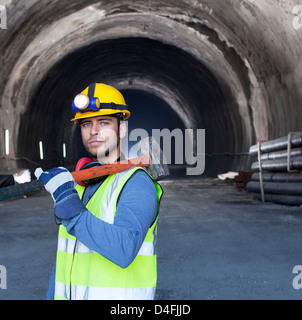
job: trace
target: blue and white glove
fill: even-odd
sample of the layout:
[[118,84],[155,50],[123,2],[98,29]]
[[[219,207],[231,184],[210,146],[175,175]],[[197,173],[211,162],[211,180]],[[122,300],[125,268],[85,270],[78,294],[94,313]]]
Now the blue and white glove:
[[86,210],[86,208],[83,203],[80,199],[76,190],[74,187],[74,179],[70,172],[66,168],[61,167],[55,168],[45,172],[40,168],[35,169],[35,176],[43,182],[46,190],[50,193],[55,203],[54,208],[55,215],[60,219],[64,220],[68,220]]

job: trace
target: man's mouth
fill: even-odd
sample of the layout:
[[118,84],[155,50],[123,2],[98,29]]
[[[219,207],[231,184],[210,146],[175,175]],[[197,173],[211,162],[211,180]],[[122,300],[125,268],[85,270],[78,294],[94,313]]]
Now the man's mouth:
[[95,140],[90,140],[88,143],[89,146],[98,146],[104,143],[106,141],[102,140],[98,140],[94,139]]

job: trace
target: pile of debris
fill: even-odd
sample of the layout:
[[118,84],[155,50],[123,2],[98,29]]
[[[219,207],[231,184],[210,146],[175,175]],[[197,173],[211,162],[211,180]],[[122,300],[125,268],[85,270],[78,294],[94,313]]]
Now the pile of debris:
[[250,155],[258,157],[258,161],[252,163],[251,169],[253,172],[251,180],[247,185],[247,190],[253,193],[253,197],[264,202],[265,201],[289,205],[302,205],[302,132],[294,133],[293,132],[288,134],[288,136],[273,140],[264,142],[258,142],[258,144],[251,146],[249,151]]
[[249,171],[243,171],[233,172],[229,172],[222,174],[218,174],[218,179],[224,181],[229,181],[233,182],[233,180],[235,181],[235,185],[239,192],[240,191],[247,190],[246,188],[247,184],[251,179],[252,172],[251,170]]

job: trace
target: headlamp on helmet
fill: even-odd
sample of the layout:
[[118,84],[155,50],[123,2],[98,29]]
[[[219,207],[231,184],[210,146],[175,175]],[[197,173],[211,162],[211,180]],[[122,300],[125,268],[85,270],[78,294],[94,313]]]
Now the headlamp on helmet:
[[83,112],[99,110],[100,108],[100,103],[99,99],[95,97],[90,99],[89,98],[87,95],[83,94],[78,94],[72,103],[72,110],[75,112]]
[[102,83],[92,83],[85,89],[79,94],[75,97],[72,103],[72,109],[75,113],[74,118],[70,120],[76,122],[82,119],[99,116],[115,116],[121,113],[123,121],[129,118],[131,114],[123,96],[118,90],[113,87],[107,85]]

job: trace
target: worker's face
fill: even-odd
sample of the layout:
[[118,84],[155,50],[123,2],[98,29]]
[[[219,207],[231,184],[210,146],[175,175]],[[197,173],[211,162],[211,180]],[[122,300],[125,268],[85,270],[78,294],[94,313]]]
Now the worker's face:
[[[88,152],[95,161],[97,160],[101,161],[105,163],[110,163],[116,161],[120,154],[120,140],[125,136],[126,132],[126,125],[122,123],[120,125],[120,130],[118,130],[118,119],[114,117],[108,116],[101,116],[89,118],[82,120],[80,124],[83,144]],[[118,136],[118,131],[120,132]]]

